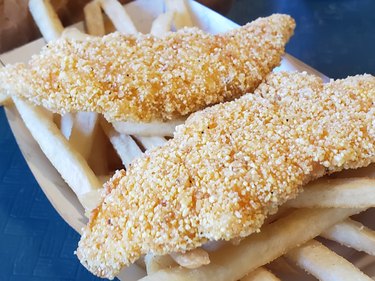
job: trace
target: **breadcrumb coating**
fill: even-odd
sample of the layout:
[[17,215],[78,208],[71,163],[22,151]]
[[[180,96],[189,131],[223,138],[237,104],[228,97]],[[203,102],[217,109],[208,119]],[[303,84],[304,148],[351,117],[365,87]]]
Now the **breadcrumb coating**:
[[315,178],[344,169],[366,166],[375,161],[375,77],[368,75],[356,76],[323,84],[320,78],[304,73],[292,73],[282,72],[269,75],[265,82],[252,94],[248,94],[237,100],[217,105],[191,115],[184,125],[178,126],[175,137],[164,146],[147,152],[140,158],[134,161],[128,171],[119,170],[106,185],[107,194],[102,203],[94,212],[80,240],[77,254],[82,263],[93,273],[102,277],[113,278],[121,268],[135,261],[142,255],[150,252],[157,255],[190,250],[200,246],[210,240],[228,240],[247,236],[259,230],[268,214],[276,212],[279,205],[296,196],[304,184]]
[[210,35],[196,28],[188,28],[166,34],[162,39],[149,34],[125,35],[115,33],[102,37],[93,37],[82,42],[70,39],[61,39],[45,46],[39,55],[33,57],[28,66],[21,64],[9,66],[0,72],[0,92],[5,90],[9,95],[16,94],[23,96],[36,104],[44,106],[54,112],[62,113],[80,111],[95,111],[104,114],[108,121],[125,121],[129,120],[147,122],[155,120],[164,121],[175,119],[217,103],[234,99],[255,89],[270,71],[280,63],[285,45],[293,33],[295,22],[290,16],[276,14],[266,18],[260,18],[249,24],[221,35]]

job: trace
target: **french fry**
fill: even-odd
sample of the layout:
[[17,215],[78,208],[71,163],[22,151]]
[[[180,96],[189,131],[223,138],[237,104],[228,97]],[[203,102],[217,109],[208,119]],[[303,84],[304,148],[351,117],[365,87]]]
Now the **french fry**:
[[179,268],[165,269],[157,272],[142,279],[144,281],[155,281],[174,280],[178,281],[183,280],[199,280],[234,281],[241,278],[250,272],[282,255],[291,249],[308,241],[318,235],[326,229],[350,216],[360,212],[364,209],[348,209],[333,208],[329,209],[299,209],[273,223],[265,226],[260,233],[252,234],[241,242],[239,246],[227,245],[210,255],[211,263],[198,269],[191,270],[184,268]]
[[226,245],[227,244],[232,242],[227,241],[223,241],[221,240],[219,241],[209,241],[204,244],[201,246],[202,248],[203,249],[209,253],[215,252]]
[[373,280],[367,276],[356,267],[345,259],[332,251],[317,241],[312,240],[297,248],[292,250],[286,254],[286,257],[294,262],[299,266],[320,280],[325,281],[350,281],[354,280],[361,281],[368,281]]
[[146,123],[124,122],[114,122],[112,123],[114,127],[119,133],[132,135],[143,136],[173,136],[176,126],[183,124],[185,120],[179,119],[180,120],[175,120],[167,122],[154,122]]
[[[281,256],[276,259],[267,265],[267,269],[271,270],[271,272],[274,272],[282,280],[289,280],[289,278],[299,280],[301,279],[293,278],[304,273],[300,270],[300,268],[296,266],[293,262],[288,261],[285,257],[286,256]],[[285,277],[288,276],[288,278]]]
[[85,5],[84,10],[84,14],[86,26],[86,31],[87,29],[88,34],[95,36],[101,36],[105,35],[105,29],[103,15],[101,9],[101,5],[99,1],[98,0],[94,0]]
[[62,133],[67,140],[69,140],[72,131],[73,125],[74,117],[72,113],[67,113],[62,116],[61,115],[60,124],[60,129]]
[[52,164],[75,193],[86,210],[90,210],[97,206],[100,198],[96,197],[97,191],[101,186],[101,184],[82,156],[74,151],[71,146],[61,133],[55,124],[50,118],[46,118],[43,109],[38,107],[32,106],[26,102],[14,96],[13,100],[26,126],[45,154]]
[[70,27],[64,29],[61,35],[61,38],[65,38],[74,39],[79,41],[83,41],[90,37],[91,36],[82,32],[76,28],[72,27]]
[[293,211],[293,209],[288,207],[284,204],[279,207],[276,213],[268,216],[265,220],[263,225],[265,225],[273,222],[279,219],[284,216],[285,216]]
[[350,219],[344,221],[335,225],[322,233],[321,236],[327,239],[335,241],[341,244],[354,249],[365,252],[371,255],[375,256],[375,231],[368,228],[359,222],[354,221]]
[[174,16],[174,12],[173,11],[169,11],[160,15],[153,21],[150,33],[158,37],[161,37],[171,30],[171,27]]
[[104,131],[110,140],[110,141],[117,152],[122,161],[123,165],[128,168],[133,159],[143,154],[141,150],[133,139],[129,135],[121,134],[115,131],[111,125],[104,120],[102,118],[100,123]]
[[157,147],[163,146],[167,141],[165,138],[161,137],[150,137],[138,136],[134,136],[142,145],[146,150]]
[[145,262],[147,274],[151,274],[163,269],[170,268],[176,266],[177,266],[177,264],[172,258],[170,255],[154,255],[150,253],[146,255],[144,260]]
[[281,280],[274,275],[274,274],[262,267],[260,267],[256,269],[255,270],[244,277],[239,280],[241,281],[279,281]]
[[94,138],[95,138],[94,133],[97,124],[98,114],[93,112],[77,112],[74,117],[72,129],[69,141],[74,148],[87,160],[89,156],[91,151]]
[[58,39],[62,33],[64,28],[62,24],[52,6],[49,0],[29,0],[29,9],[34,19],[34,20],[43,36],[43,37],[47,42]]
[[173,18],[175,29],[180,29],[184,27],[190,27],[194,26],[193,22],[188,6],[188,2],[184,0],[165,0],[165,3],[168,11],[170,11],[174,12],[174,20]]
[[[4,93],[0,92],[0,106],[5,106],[10,103],[12,102],[11,98],[7,95]],[[0,69],[4,67],[2,62],[0,60]]]
[[169,255],[156,256],[150,253],[145,256],[145,261],[147,274],[152,274],[160,270],[169,268],[174,267],[178,265],[188,268],[197,268],[201,266],[209,263],[209,256],[207,252],[203,249],[195,249],[186,253],[173,253]]
[[348,179],[344,179],[322,180],[314,182],[305,187],[303,192],[297,196],[297,198],[287,202],[285,206],[297,208],[325,208],[329,207],[346,208],[356,207],[357,208],[369,208],[375,206],[375,179],[359,178],[352,178]]
[[[85,210],[85,216],[90,219],[91,211],[94,209],[100,204],[102,196],[102,185],[100,185],[98,188],[86,193],[79,195],[77,195],[77,197],[84,208]],[[97,179],[98,183],[102,184],[101,181]]]
[[8,104],[11,100],[8,96],[3,93],[0,92],[0,106]]
[[91,112],[79,112],[77,113],[67,113],[61,117],[60,124],[60,128],[62,133],[65,137],[71,143],[74,148],[78,152],[87,160],[91,151],[94,138],[94,132],[97,125],[98,114]]
[[171,253],[170,255],[172,258],[174,260],[180,265],[186,268],[192,269],[201,267],[201,266],[209,264],[210,262],[209,256],[207,252],[201,248],[197,248],[192,250],[185,253]]
[[122,281],[131,281],[138,280],[145,276],[146,273],[144,269],[135,263],[131,265],[127,267],[126,267],[120,271],[120,272],[117,276],[118,279]]
[[124,7],[116,0],[100,0],[101,6],[102,7],[104,11],[111,20],[115,27],[118,31],[124,34],[135,34],[138,32],[137,31],[132,21],[129,16],[126,12]]
[[5,105],[8,101],[9,103],[9,97],[2,93],[0,93],[0,106],[3,105]]

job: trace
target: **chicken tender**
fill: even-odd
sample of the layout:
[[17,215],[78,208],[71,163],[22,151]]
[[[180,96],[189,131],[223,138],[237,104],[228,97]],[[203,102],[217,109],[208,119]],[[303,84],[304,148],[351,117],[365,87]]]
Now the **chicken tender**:
[[356,76],[323,84],[320,78],[304,73],[281,72],[269,75],[266,81],[252,94],[248,94],[234,101],[220,104],[190,115],[185,124],[178,127],[174,137],[164,146],[147,152],[142,157],[135,160],[127,171],[119,170],[106,185],[107,194],[98,208],[93,212],[88,225],[83,232],[77,252],[80,261],[93,273],[102,277],[113,278],[122,267],[134,262],[142,255],[150,252],[157,255],[191,250],[211,240],[228,240],[245,237],[259,230],[268,215],[276,212],[279,205],[296,196],[304,184],[321,176],[345,169],[366,166],[375,161],[375,77],[368,75]]
[[266,18],[260,18],[249,24],[221,35],[210,35],[196,28],[186,28],[177,32],[169,32],[162,38],[141,34],[124,36],[117,32],[101,38],[95,37],[82,41],[70,39],[61,39],[45,46],[39,55],[33,57],[28,66],[23,64],[11,65],[0,71],[0,92],[5,92],[9,95],[20,95],[38,105],[42,105],[54,112],[62,113],[81,111],[94,111],[103,114],[110,121],[135,121],[139,122],[166,121],[178,118],[216,103],[231,100],[254,90],[271,70],[279,64],[286,44],[293,32],[295,25],[294,21],[290,16],[277,14]]

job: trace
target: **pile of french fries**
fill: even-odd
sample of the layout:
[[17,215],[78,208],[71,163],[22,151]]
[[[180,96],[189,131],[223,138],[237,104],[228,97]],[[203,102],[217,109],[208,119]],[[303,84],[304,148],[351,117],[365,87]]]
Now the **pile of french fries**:
[[[375,206],[375,168],[374,164],[366,168],[355,171],[348,171],[337,174],[336,178],[325,178],[309,184],[297,198],[288,202],[274,215],[269,218],[259,233],[253,234],[241,241],[221,242],[212,242],[200,248],[184,253],[173,253],[163,256],[146,255],[138,264],[146,270],[147,274],[142,280],[240,280],[244,281],[267,280],[281,280],[269,270],[273,264],[282,262],[279,257],[283,256],[283,266],[292,268],[297,266],[320,280],[372,280],[351,263],[314,239],[319,236],[370,255],[375,255],[375,232],[349,217]],[[13,97],[12,100],[0,94],[0,104],[6,105],[13,102],[30,132],[50,161],[77,196],[88,215],[100,202],[103,184],[115,170],[123,167],[128,168],[132,160],[142,154],[145,150],[162,145],[167,141],[166,136],[173,136],[174,127],[185,121],[177,120],[166,123],[154,123],[142,124],[127,122],[108,123],[103,117],[91,112],[70,113],[63,116],[55,115],[40,107],[36,107],[21,99]],[[84,7],[85,26],[87,34],[73,28],[64,28],[48,0],[31,0],[29,4],[30,10],[46,42],[62,37],[84,40],[88,36],[102,36],[115,29],[124,34],[137,34],[136,28],[126,11],[117,0],[93,0]],[[189,9],[189,2],[182,0],[165,0],[166,12],[160,15],[154,20],[150,32],[156,36],[162,37],[168,31],[194,25]],[[121,274],[121,280],[132,280]]]

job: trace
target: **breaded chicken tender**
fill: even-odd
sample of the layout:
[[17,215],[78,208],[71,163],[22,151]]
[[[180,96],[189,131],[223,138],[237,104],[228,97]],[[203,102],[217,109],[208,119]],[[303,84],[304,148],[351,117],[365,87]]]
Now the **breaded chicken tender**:
[[20,64],[8,66],[0,72],[0,90],[10,95],[16,94],[24,97],[36,104],[44,106],[54,112],[62,113],[81,111],[94,111],[103,114],[110,121],[166,121],[178,118],[216,103],[231,100],[255,89],[270,71],[280,63],[285,44],[293,33],[295,22],[290,16],[277,14],[266,18],[261,18],[240,28],[218,35],[210,35],[196,28],[186,28],[176,32],[167,33],[162,39],[149,34],[125,35],[114,33],[101,38],[95,37],[82,41],[70,39],[61,39],[44,47],[39,55],[33,57],[28,65]]
[[84,230],[78,247],[77,254],[82,264],[95,274],[102,277],[113,278],[122,267],[134,262],[142,255],[150,252],[159,255],[190,250],[200,246],[210,240],[227,240],[244,237],[259,230],[268,215],[276,212],[279,205],[296,196],[302,190],[302,186],[313,179],[341,170],[366,166],[375,161],[375,77],[368,75],[356,76],[323,84],[320,78],[304,73],[292,73],[283,72],[269,75],[266,81],[252,94],[248,94],[234,101],[220,104],[190,115],[185,124],[178,127],[174,137],[164,146],[147,152],[140,158],[135,160],[127,171],[119,170],[106,185],[107,194],[98,208],[93,212],[88,225]]

